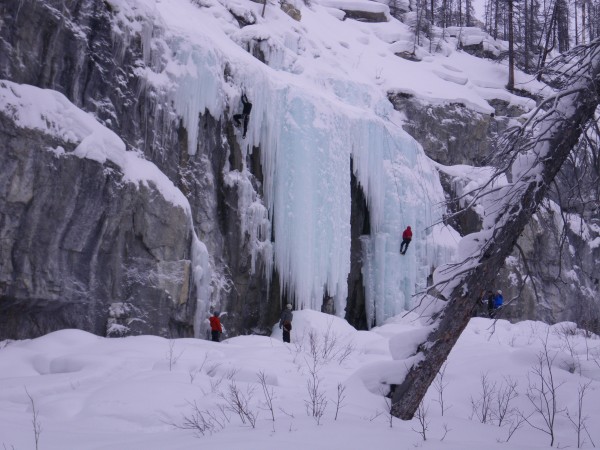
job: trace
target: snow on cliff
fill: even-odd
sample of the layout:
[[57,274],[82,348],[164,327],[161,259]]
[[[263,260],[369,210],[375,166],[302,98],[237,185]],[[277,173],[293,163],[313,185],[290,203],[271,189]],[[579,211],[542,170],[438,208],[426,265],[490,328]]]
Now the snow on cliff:
[[[74,144],[76,149],[69,154],[103,163],[108,160],[120,167],[125,182],[151,184],[158,189],[165,199],[189,212],[189,203],[181,191],[151,162],[146,160],[136,151],[126,151],[126,145],[116,134],[99,123],[93,115],[83,111],[71,103],[64,95],[52,90],[38,88],[33,86],[17,84],[7,80],[0,80],[0,109],[11,118],[18,127],[36,130],[59,139],[64,142]],[[65,150],[61,148],[48,148],[59,156],[65,154]]]

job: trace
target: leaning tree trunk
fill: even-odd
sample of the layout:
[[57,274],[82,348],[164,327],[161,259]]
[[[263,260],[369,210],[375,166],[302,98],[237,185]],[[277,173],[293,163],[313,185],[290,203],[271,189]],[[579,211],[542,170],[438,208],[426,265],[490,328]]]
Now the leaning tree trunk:
[[[578,140],[587,121],[592,119],[599,102],[600,86],[600,43],[596,41],[587,47],[578,64],[569,67],[575,77],[567,81],[568,88],[542,104],[535,115],[514,135],[507,153],[512,159],[507,168],[508,174],[518,160],[521,175],[518,180],[512,180],[508,186],[497,225],[487,230],[491,237],[479,245],[477,253],[459,267],[448,270],[457,275],[447,277],[446,281],[453,285],[447,306],[433,320],[434,329],[417,349],[417,362],[411,367],[402,383],[393,387],[391,414],[405,420],[412,418],[427,390],[469,321],[482,289],[492,284],[497,274],[529,220],[546,194],[552,181]],[[523,169],[524,152],[531,158],[534,154],[536,159],[528,171]]]

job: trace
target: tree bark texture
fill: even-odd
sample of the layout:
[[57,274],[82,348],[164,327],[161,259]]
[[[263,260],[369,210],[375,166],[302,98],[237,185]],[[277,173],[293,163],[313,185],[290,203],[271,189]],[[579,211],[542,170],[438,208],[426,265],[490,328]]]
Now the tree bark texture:
[[505,211],[498,215],[499,220],[493,231],[491,238],[479,245],[480,252],[472,256],[471,265],[458,275],[462,280],[452,289],[447,306],[433,319],[435,328],[419,346],[416,354],[418,362],[411,367],[402,383],[393,387],[391,412],[395,416],[405,420],[412,418],[430,385],[469,321],[472,310],[477,304],[481,290],[492,285],[498,272],[511,252],[519,236],[546,194],[553,179],[579,139],[586,122],[592,118],[599,102],[600,86],[600,44],[596,40],[586,54],[588,71],[578,70],[578,79],[566,84],[569,90],[559,94],[554,104],[546,102],[551,107],[538,111],[542,118],[538,120],[530,133],[524,134],[511,146],[513,151],[528,149],[542,155],[535,165],[539,169],[513,183],[513,193],[518,192],[518,198],[505,204]]

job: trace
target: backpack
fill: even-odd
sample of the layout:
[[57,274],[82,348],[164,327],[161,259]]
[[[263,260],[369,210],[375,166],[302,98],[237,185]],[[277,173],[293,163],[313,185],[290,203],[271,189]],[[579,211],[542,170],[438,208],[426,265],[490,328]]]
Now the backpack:
[[283,324],[283,328],[288,332],[292,330],[292,325],[290,321],[289,320],[285,320]]

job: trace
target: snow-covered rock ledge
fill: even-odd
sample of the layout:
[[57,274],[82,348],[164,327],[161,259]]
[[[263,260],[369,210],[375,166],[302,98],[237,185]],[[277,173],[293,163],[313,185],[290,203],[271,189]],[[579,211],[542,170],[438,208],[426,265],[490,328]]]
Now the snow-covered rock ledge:
[[0,137],[4,143],[0,157],[0,263],[0,328],[6,336],[34,336],[65,327],[76,327],[102,335],[106,334],[110,304],[121,303],[130,314],[119,318],[127,333],[142,333],[192,335],[197,292],[201,292],[203,275],[210,280],[210,271],[202,244],[195,239],[186,198],[156,166],[133,151],[126,151],[123,141],[57,92],[0,80]]

